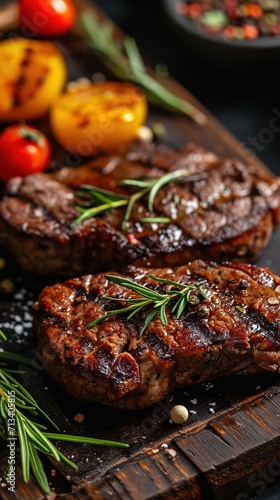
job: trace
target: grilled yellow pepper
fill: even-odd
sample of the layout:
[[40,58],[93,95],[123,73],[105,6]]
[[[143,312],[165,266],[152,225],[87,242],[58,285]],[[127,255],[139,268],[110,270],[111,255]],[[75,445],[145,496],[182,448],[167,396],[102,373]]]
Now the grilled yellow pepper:
[[136,137],[138,129],[145,121],[147,114],[147,103],[144,94],[134,85],[122,82],[106,82],[102,83],[90,84],[85,87],[69,90],[60,96],[50,109],[50,122],[53,133],[60,144],[64,147],[82,156],[90,156],[102,151],[112,150],[127,143]]
[[54,100],[63,89],[66,81],[67,72],[66,66],[63,56],[52,42],[46,41],[31,40],[22,38],[11,38],[0,42],[0,121],[6,121],[31,120],[39,118],[45,114]]

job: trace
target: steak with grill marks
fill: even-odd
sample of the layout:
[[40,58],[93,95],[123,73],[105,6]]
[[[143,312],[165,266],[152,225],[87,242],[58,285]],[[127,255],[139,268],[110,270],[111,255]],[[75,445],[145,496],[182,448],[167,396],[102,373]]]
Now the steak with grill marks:
[[[8,182],[0,207],[0,242],[16,259],[24,269],[41,273],[56,273],[72,276],[109,270],[121,271],[129,264],[147,267],[173,267],[198,258],[220,261],[227,260],[252,262],[261,252],[268,242],[275,226],[280,221],[280,182],[268,173],[254,166],[245,166],[237,160],[218,158],[213,154],[191,145],[177,151],[162,145],[148,144],[132,144],[120,153],[101,156],[78,168],[64,168],[53,174],[34,174],[23,179],[15,178]],[[124,208],[111,210],[89,219],[71,228],[71,223],[79,214],[75,207],[74,190],[82,184],[88,184],[127,195],[132,192],[127,188],[118,184],[125,178],[158,177],[181,168],[186,168],[191,176],[168,184],[161,188],[155,197],[152,215],[148,212],[147,199],[140,200],[134,205],[126,230],[122,230]],[[142,219],[150,216],[168,218],[168,223],[143,223]]]
[[[41,273],[56,273],[72,276],[109,270],[121,271],[129,264],[146,267],[174,267],[198,258],[213,260],[251,261],[259,255],[269,240],[275,225],[280,221],[280,186],[278,180],[254,166],[246,167],[237,160],[223,160],[195,146],[187,146],[179,152],[162,145],[148,144],[132,144],[121,153],[101,156],[78,168],[63,168],[54,174],[34,174],[23,179],[15,178],[8,182],[5,194],[0,205],[0,220],[1,244],[14,255],[24,269]],[[147,200],[140,200],[134,205],[126,230],[122,230],[123,208],[111,210],[89,219],[71,228],[71,222],[80,214],[76,211],[74,190],[82,184],[89,184],[128,195],[128,188],[119,185],[120,181],[128,178],[157,177],[181,168],[187,168],[191,177],[167,184],[158,191],[154,201],[153,214],[148,213]],[[143,223],[141,219],[152,216],[170,218],[168,223]]]
[[[167,326],[162,324],[157,313],[141,336],[139,332],[149,309],[144,309],[128,320],[124,314],[113,316],[93,327],[89,328],[90,323],[105,314],[107,310],[126,307],[120,299],[137,298],[137,293],[107,280],[105,274],[87,275],[50,286],[43,290],[34,306],[34,329],[37,341],[37,347],[46,370],[71,396],[84,400],[89,400],[116,407],[128,409],[144,408],[166,397],[173,389],[231,374],[250,374],[262,370],[280,372],[280,279],[267,270],[250,264],[226,263],[220,265],[198,260],[178,268],[154,269],[128,267],[125,276],[138,283],[162,293],[177,286],[163,284],[153,279],[151,275],[187,284],[201,285],[207,299],[202,298],[199,303],[192,300],[177,320],[171,310],[172,304],[167,307]],[[106,299],[105,296],[117,298],[117,302]]]

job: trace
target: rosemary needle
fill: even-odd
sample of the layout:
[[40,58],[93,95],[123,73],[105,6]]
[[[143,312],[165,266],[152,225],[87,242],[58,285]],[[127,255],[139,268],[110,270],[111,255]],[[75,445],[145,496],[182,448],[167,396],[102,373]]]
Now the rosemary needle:
[[85,11],[79,15],[79,21],[89,46],[91,48],[101,56],[105,64],[115,76],[121,80],[126,80],[134,83],[140,86],[146,91],[149,101],[171,111],[185,114],[200,125],[204,125],[207,121],[207,116],[189,102],[175,95],[150,74],[147,70],[134,39],[124,35],[121,41],[114,36],[115,30],[113,23],[109,20],[101,20],[93,11]]
[[[10,370],[6,365],[11,362],[34,366],[28,358],[4,351],[0,352],[0,434],[3,439],[9,440],[13,437],[19,448],[23,478],[27,484],[30,480],[30,473],[32,472],[38,484],[44,493],[50,494],[50,490],[46,474],[39,453],[42,453],[58,461],[62,461],[68,466],[77,470],[77,466],[54,445],[51,441],[63,441],[100,446],[107,446],[123,448],[128,448],[128,444],[115,441],[79,436],[48,432],[47,426],[37,421],[35,417],[40,417],[42,422],[45,422],[58,431],[58,427],[54,423],[39,406],[32,396],[11,374],[12,373],[19,376],[23,372],[20,370]],[[6,340],[5,334],[0,330],[0,340]],[[10,469],[8,469],[7,476],[8,478]]]
[[6,341],[7,339],[7,338],[3,332],[2,331],[1,329],[0,331],[0,339]]
[[[147,207],[150,213],[152,213],[155,196],[162,187],[172,182],[177,182],[181,179],[186,179],[187,183],[197,179],[198,175],[191,175],[187,169],[179,169],[155,178],[149,177],[142,179],[124,179],[118,184],[129,189],[140,188],[130,195],[120,194],[113,192],[104,190],[95,186],[83,185],[76,192],[76,196],[85,201],[83,206],[81,203],[76,204],[77,210],[82,214],[71,222],[71,228],[85,220],[115,208],[126,207],[122,222],[122,230],[127,231],[126,225],[130,218],[132,210],[136,202],[147,197]],[[142,222],[151,223],[155,222],[160,223],[166,223],[170,222],[170,218],[164,217],[154,217],[152,216],[141,219]]]
[[185,309],[190,301],[191,294],[196,293],[197,299],[201,298],[207,301],[207,297],[201,285],[187,284],[181,283],[167,279],[161,278],[151,275],[149,276],[156,282],[172,286],[165,293],[161,293],[121,276],[113,275],[105,275],[106,279],[111,282],[115,283],[136,293],[140,296],[137,298],[119,298],[104,296],[103,299],[119,302],[124,302],[128,306],[117,309],[111,310],[93,321],[88,326],[89,329],[107,320],[111,317],[119,314],[126,315],[129,320],[139,312],[144,309],[147,313],[143,324],[140,330],[140,337],[154,317],[158,314],[161,322],[165,327],[167,323],[166,307],[172,303],[171,313],[174,313],[176,319],[179,319]]

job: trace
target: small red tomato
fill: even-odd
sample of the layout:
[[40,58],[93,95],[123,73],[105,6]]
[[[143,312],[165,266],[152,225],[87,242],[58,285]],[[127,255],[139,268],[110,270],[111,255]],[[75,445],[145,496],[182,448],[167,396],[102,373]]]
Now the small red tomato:
[[19,24],[24,32],[23,35],[26,36],[30,35],[37,36],[49,37],[62,35],[68,32],[74,24],[76,19],[76,10],[72,0],[19,0]]
[[25,125],[13,125],[5,129],[0,135],[0,156],[1,160],[0,173],[0,181],[6,181],[15,176],[24,177],[30,174],[43,171],[48,165],[51,155],[51,149],[48,139],[43,134],[33,127]]

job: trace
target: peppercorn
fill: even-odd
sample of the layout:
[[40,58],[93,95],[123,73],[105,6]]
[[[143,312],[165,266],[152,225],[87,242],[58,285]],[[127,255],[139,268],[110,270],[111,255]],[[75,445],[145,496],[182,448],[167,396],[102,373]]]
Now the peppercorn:
[[177,405],[173,407],[170,412],[170,418],[172,421],[173,422],[177,424],[181,424],[185,423],[188,419],[189,415],[188,409],[185,406],[181,405]]

